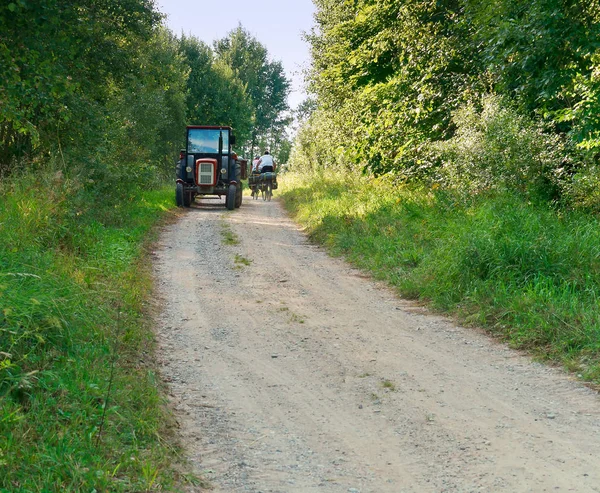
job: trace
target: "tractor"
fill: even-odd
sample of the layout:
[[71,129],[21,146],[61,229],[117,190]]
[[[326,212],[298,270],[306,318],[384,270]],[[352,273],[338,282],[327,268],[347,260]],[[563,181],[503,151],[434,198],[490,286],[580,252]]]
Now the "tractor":
[[192,125],[187,127],[186,148],[181,150],[176,170],[176,203],[178,207],[190,207],[197,196],[210,196],[225,197],[225,204],[228,210],[240,207],[242,202],[242,184],[241,180],[246,178],[247,168],[247,161],[239,158],[232,150],[235,140],[231,127],[217,126]]

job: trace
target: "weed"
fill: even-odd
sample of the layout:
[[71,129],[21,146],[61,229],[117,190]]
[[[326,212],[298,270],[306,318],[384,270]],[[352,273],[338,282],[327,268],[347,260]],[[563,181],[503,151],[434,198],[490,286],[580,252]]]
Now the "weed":
[[383,388],[390,391],[395,391],[396,389],[395,384],[391,381],[386,379],[382,381],[381,380],[380,384],[382,387]]
[[223,223],[221,227],[221,232],[222,240],[225,245],[234,246],[239,245],[241,242],[237,234],[233,232],[228,224]]
[[158,475],[159,469],[152,463],[148,462],[143,464],[142,468],[142,472],[145,484],[145,488],[148,492],[152,489]]
[[242,268],[245,266],[250,266],[252,262],[253,261],[236,253],[234,261],[236,266],[236,268]]
[[289,322],[294,323],[304,324],[305,322],[305,320],[300,316],[292,312],[290,312]]

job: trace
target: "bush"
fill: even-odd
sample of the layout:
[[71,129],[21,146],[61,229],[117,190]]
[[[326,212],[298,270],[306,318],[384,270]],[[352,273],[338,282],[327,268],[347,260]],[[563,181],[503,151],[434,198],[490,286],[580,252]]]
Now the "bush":
[[491,191],[508,191],[536,201],[558,198],[559,186],[566,160],[566,144],[557,135],[546,133],[544,128],[516,112],[498,96],[489,95],[482,98],[480,107],[470,104],[463,106],[454,114],[453,121],[457,128],[455,136],[449,140],[431,144],[432,148],[438,155],[442,163],[436,178],[445,187],[458,193],[461,197],[465,198]]
[[562,186],[562,190],[565,197],[574,208],[594,213],[600,213],[600,165],[593,161],[587,158],[578,167],[569,180],[565,180]]
[[342,127],[338,125],[331,119],[331,115],[320,109],[315,111],[303,124],[295,138],[290,158],[291,167],[296,171],[310,173],[322,170],[338,170],[342,169],[349,170],[353,167],[349,159],[349,151],[344,144],[348,141],[348,136],[343,134]]

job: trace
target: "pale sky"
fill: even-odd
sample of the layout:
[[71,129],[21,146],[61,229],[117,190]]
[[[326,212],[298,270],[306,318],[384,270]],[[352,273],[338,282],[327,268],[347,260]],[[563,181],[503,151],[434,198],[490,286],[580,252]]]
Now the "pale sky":
[[290,107],[295,108],[304,98],[302,69],[308,66],[310,58],[308,46],[302,38],[302,32],[309,32],[313,24],[314,5],[310,0],[157,0],[159,10],[167,15],[167,25],[176,34],[191,34],[212,46],[213,41],[224,37],[240,23],[266,47],[271,58],[282,62],[287,76],[292,80],[292,91],[289,98]]

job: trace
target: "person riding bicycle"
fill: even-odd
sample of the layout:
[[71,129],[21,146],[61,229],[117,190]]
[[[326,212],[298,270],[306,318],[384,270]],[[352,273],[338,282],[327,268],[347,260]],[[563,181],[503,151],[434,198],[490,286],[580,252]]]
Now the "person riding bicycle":
[[273,189],[277,189],[277,180],[275,172],[275,163],[273,158],[270,154],[268,150],[265,150],[263,155],[259,159],[258,164],[258,168],[260,175],[261,189],[267,186],[267,194],[268,196],[267,201],[271,198]]
[[268,172],[274,172],[275,168],[275,164],[273,158],[270,154],[268,150],[265,150],[263,156],[260,157],[257,166],[258,171],[262,174]]
[[251,170],[253,174],[258,174],[258,163],[260,158],[259,156],[255,156],[252,162],[252,168]]

